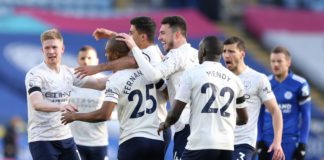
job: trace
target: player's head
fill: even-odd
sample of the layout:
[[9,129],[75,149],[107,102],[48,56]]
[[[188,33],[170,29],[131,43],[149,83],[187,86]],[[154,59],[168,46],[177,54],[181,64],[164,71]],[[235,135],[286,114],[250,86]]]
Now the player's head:
[[130,51],[130,50],[126,44],[125,42],[116,40],[116,37],[114,37],[107,41],[105,51],[106,49],[106,55],[108,59],[108,61],[112,61],[128,55],[128,54]]
[[154,42],[154,38],[156,29],[156,24],[152,18],[148,17],[140,16],[142,17],[136,17],[132,19],[131,19],[130,23],[131,25],[130,30],[130,34],[133,38],[136,44],[140,47],[144,44],[142,43],[148,43],[146,42],[152,43]]
[[97,65],[99,62],[99,58],[98,60],[96,49],[91,46],[87,45],[85,46],[84,46],[79,49],[78,56],[78,62],[79,66],[80,66]]
[[289,52],[287,48],[280,46],[278,46],[273,49],[270,55],[270,63],[273,74],[278,77],[284,76],[288,74],[290,65],[291,65],[291,57]]
[[40,39],[41,39],[42,47],[42,51],[44,56],[44,60],[47,65],[52,66],[56,66],[61,64],[61,59],[63,52],[64,54],[64,49],[63,38],[59,30],[55,29],[51,29],[42,33]]
[[234,36],[229,38],[224,41],[224,44],[223,57],[226,67],[233,72],[235,72],[237,71],[239,66],[243,64],[244,64],[245,50],[245,44],[243,40],[241,38],[237,37]]
[[199,62],[200,64],[204,62],[205,61],[213,61],[218,62],[220,61],[223,50],[223,44],[221,41],[220,42],[216,36],[208,36],[201,40],[201,41],[199,45],[199,49],[198,54]]
[[163,45],[164,50],[167,52],[172,49],[179,46],[176,46],[177,41],[185,39],[183,40],[185,40],[187,36],[187,29],[186,22],[183,17],[177,16],[170,16],[162,19],[159,34],[158,40],[159,39]]

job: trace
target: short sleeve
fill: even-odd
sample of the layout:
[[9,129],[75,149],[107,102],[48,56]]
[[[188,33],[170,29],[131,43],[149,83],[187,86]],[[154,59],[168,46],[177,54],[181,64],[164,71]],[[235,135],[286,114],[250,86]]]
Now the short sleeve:
[[42,85],[42,78],[38,73],[34,72],[30,71],[32,72],[28,72],[26,75],[25,81],[26,89],[29,95],[35,91],[41,91]]
[[274,99],[275,97],[271,87],[271,85],[268,79],[265,75],[261,75],[261,76],[258,89],[258,95],[261,99],[262,102],[264,102],[271,99]]
[[118,103],[119,96],[121,93],[119,87],[121,85],[118,85],[116,80],[114,80],[114,77],[111,77],[107,80],[106,85],[105,93],[105,97],[104,101],[108,101],[116,103]]
[[238,92],[236,100],[236,108],[244,108],[246,107],[244,93],[245,95],[244,88],[244,87],[241,81],[240,79],[239,81],[238,77],[236,80],[238,88]]
[[187,69],[186,73],[185,71],[183,75],[181,78],[180,87],[179,85],[179,90],[177,91],[175,99],[179,100],[183,102],[188,103],[190,102],[191,91],[192,87],[192,80],[190,75]]

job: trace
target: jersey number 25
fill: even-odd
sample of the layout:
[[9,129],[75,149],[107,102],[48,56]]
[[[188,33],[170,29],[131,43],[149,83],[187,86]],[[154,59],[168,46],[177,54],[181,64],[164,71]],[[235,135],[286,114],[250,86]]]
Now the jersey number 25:
[[151,100],[152,102],[152,107],[150,108],[146,108],[145,111],[143,111],[139,112],[140,108],[142,105],[143,100],[143,96],[141,91],[137,89],[138,90],[134,90],[129,94],[128,99],[129,101],[133,101],[134,100],[134,96],[137,95],[138,97],[138,101],[136,105],[134,110],[131,115],[130,118],[137,118],[142,117],[145,113],[150,114],[154,112],[156,110],[157,102],[154,96],[152,95],[150,95],[149,90],[154,88],[154,84],[149,84],[147,85],[146,86],[146,100]]

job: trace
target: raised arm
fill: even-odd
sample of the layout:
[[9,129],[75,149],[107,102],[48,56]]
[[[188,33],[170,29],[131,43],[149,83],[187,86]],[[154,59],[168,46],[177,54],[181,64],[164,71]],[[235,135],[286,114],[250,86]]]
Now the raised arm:
[[109,39],[117,35],[117,33],[113,31],[103,28],[98,28],[93,32],[92,36],[93,34],[93,36],[96,40],[105,39],[103,38]]
[[134,57],[140,70],[142,71],[144,76],[148,81],[155,82],[163,78],[163,76],[160,70],[156,68],[146,59],[142,53],[142,52],[138,47],[134,41],[132,37],[124,33],[121,33],[117,35],[123,38],[117,38],[117,40],[120,40],[125,42],[132,51]]
[[104,90],[106,87],[106,83],[108,79],[108,76],[106,76],[101,78],[89,77],[85,83],[82,87],[83,88],[89,88],[99,90]]
[[124,69],[133,68],[137,68],[138,66],[133,56],[126,56],[118,59],[117,60],[106,63],[104,63],[97,65],[91,66],[87,66],[79,67],[75,69],[75,74],[76,74],[78,78],[83,78],[86,76],[94,75],[94,74],[105,71],[116,71]]

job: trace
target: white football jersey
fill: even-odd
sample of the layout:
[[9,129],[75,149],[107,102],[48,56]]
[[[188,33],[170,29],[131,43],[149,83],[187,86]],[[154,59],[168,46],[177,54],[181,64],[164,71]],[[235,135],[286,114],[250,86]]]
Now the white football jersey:
[[[163,55],[158,46],[156,45],[152,45],[142,50],[144,55],[146,56],[150,63],[151,64],[154,66],[155,66],[161,62],[162,60]],[[164,122],[166,118],[167,114],[166,104],[167,102],[163,95],[160,91],[157,91],[157,99],[159,103],[158,112],[159,121],[162,122]]]
[[[75,121],[71,123],[70,122],[70,126],[74,140],[78,145],[89,146],[104,146],[108,145],[108,138],[107,121],[103,122],[93,123],[79,121]],[[94,111],[100,109],[102,105],[105,96],[105,92],[92,89],[75,87],[74,85],[71,95],[70,102],[76,105],[79,113],[85,113]],[[102,74],[97,74],[92,77],[101,78],[106,76]]]
[[[157,68],[161,71],[162,75],[166,78],[167,82],[168,91],[170,104],[173,106],[176,93],[180,85],[180,83],[181,77],[184,71],[196,65],[198,65],[198,52],[196,49],[192,48],[190,44],[189,45],[188,43],[183,45],[178,48],[170,50],[166,56],[164,57],[163,62],[157,65]],[[174,126],[176,132],[180,131],[186,126],[184,125],[189,123],[190,106],[190,102],[188,104],[182,113],[180,119],[176,122]]]
[[88,78],[80,79],[76,78],[74,74],[74,70],[64,65],[61,64],[59,74],[53,70],[51,70],[44,62],[32,68],[26,75],[25,80],[25,84],[27,93],[28,113],[28,142],[41,141],[63,140],[72,137],[69,125],[65,125],[61,124],[61,116],[62,112],[48,112],[36,111],[30,102],[29,95],[29,91],[35,87],[39,87],[43,96],[44,100],[52,103],[61,104],[65,105],[69,103],[70,99],[70,95],[72,90],[72,85],[79,86],[83,86]]
[[189,150],[213,149],[224,150],[234,150],[234,129],[236,125],[236,108],[241,108],[245,107],[243,85],[237,76],[217,62],[205,61],[204,63],[186,71],[183,75],[180,86],[175,99],[188,103],[191,101],[190,123],[190,133],[186,147]]
[[112,75],[109,79],[106,84],[106,92],[105,101],[115,102],[117,106],[118,118],[120,125],[120,139],[119,144],[121,144],[127,140],[136,137],[141,137],[158,140],[164,139],[156,133],[159,126],[159,121],[157,113],[158,103],[157,99],[156,92],[155,84],[148,82],[144,77],[141,71],[136,69],[126,69],[117,72]]
[[244,86],[248,117],[249,117],[247,125],[237,126],[235,129],[235,145],[242,144],[248,144],[255,148],[257,136],[257,126],[261,105],[264,102],[271,99],[274,99],[275,97],[272,91],[270,83],[268,79],[265,75],[254,70],[248,67],[239,75],[238,75],[242,82]]

